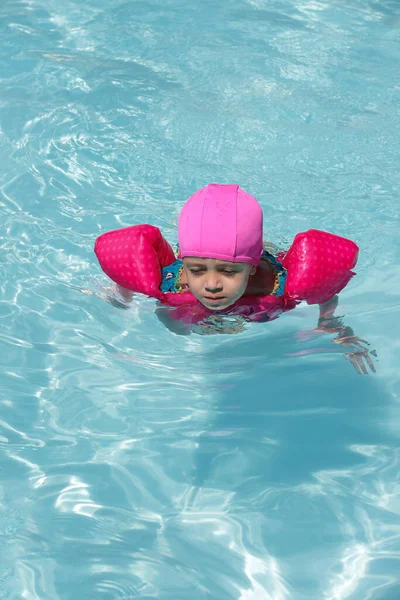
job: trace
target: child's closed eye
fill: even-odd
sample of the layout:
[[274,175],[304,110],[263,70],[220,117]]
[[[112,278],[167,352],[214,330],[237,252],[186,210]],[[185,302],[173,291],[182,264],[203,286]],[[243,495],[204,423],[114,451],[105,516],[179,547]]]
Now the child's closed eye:
[[205,273],[205,270],[203,269],[189,269],[190,273],[196,275],[200,275]]

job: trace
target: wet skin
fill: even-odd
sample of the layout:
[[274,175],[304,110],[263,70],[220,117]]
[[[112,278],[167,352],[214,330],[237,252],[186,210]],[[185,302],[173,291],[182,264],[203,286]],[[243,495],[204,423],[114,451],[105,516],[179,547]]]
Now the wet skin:
[[263,295],[270,294],[274,287],[275,273],[267,261],[262,260],[257,268],[248,263],[240,262],[233,262],[210,258],[185,257],[183,261],[184,267],[181,280],[182,287],[187,286],[198,301],[211,310],[223,310],[234,304],[242,295]]

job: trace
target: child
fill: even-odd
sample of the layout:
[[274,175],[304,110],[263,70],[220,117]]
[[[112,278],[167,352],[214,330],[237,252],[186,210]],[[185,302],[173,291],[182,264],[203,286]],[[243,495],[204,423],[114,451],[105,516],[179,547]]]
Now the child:
[[[159,231],[149,226],[138,226],[106,234],[97,240],[95,250],[103,269],[117,284],[125,300],[130,300],[134,290],[159,298],[163,303],[178,306],[173,311],[159,308],[157,313],[161,321],[176,333],[186,333],[190,330],[202,333],[235,333],[242,330],[246,321],[267,321],[292,308],[302,299],[320,305],[320,330],[338,331],[337,343],[352,346],[353,351],[348,357],[358,372],[367,372],[365,362],[374,371],[368,352],[359,339],[334,316],[337,300],[336,293],[345,286],[353,274],[350,270],[356,262],[358,249],[353,242],[323,232],[311,231],[299,236],[307,236],[291,248],[281,261],[263,248],[263,216],[261,206],[254,198],[236,185],[210,184],[190,197],[180,212],[178,227],[179,258],[175,261],[170,248]],[[156,266],[151,268],[154,251],[157,257]],[[320,257],[322,247],[327,255],[325,261]],[[156,283],[149,287],[148,282],[154,275]],[[301,253],[303,260],[297,255],[302,242]]]
[[[179,271],[180,285],[188,288],[199,302],[210,310],[224,310],[233,305],[243,296],[283,295],[285,272],[263,248],[263,216],[261,207],[255,199],[235,185],[216,185],[211,184],[195,193],[185,204],[179,216],[178,231],[179,252],[183,262],[183,269]],[[167,267],[164,271],[162,291],[170,288],[164,280],[170,272]]]

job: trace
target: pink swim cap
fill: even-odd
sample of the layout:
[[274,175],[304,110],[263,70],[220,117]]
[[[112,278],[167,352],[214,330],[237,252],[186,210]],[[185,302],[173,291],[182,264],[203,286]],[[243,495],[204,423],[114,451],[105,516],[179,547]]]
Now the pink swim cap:
[[178,227],[178,239],[181,258],[190,256],[206,258],[215,258],[221,260],[250,263],[255,266],[259,264],[263,249],[262,237],[263,233],[263,216],[261,207],[255,198],[248,194],[237,185],[210,184],[195,193],[187,200],[180,213]]

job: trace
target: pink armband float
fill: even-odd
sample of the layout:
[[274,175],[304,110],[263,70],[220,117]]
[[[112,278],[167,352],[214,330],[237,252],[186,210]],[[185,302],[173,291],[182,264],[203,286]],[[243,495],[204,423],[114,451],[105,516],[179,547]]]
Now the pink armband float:
[[[274,314],[293,308],[297,302],[304,300],[311,304],[320,304],[326,302],[345,287],[354,274],[352,270],[356,264],[358,256],[358,247],[353,241],[327,232],[312,229],[305,232],[297,234],[288,252],[279,254],[277,258],[288,272],[283,296],[243,296],[234,306],[252,306],[255,312],[270,312]],[[129,290],[153,297],[170,306],[191,306],[200,304],[191,292],[177,293],[161,293],[160,288],[162,274],[161,269],[171,264],[176,260],[173,250],[158,228],[146,224],[133,226],[105,233],[96,240],[95,253],[104,272],[117,284]]]
[[117,284],[131,291],[141,293],[151,297],[162,299],[162,294],[159,289],[161,282],[161,269],[171,264],[176,260],[172,248],[162,235],[159,229],[151,225],[138,225],[108,232],[97,238],[94,249],[102,270]]
[[306,300],[308,304],[321,304],[329,300],[343,289],[355,274],[352,270],[355,266],[358,258],[359,248],[353,241],[327,232],[313,229],[296,235],[290,249],[284,254],[277,257],[287,271],[287,278],[284,292],[294,299],[301,300]]

